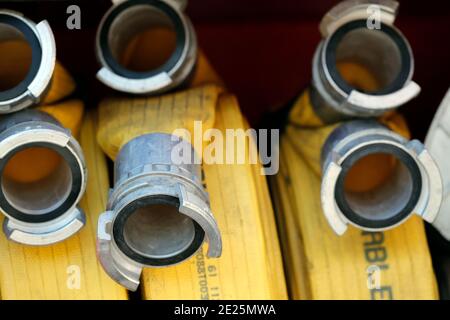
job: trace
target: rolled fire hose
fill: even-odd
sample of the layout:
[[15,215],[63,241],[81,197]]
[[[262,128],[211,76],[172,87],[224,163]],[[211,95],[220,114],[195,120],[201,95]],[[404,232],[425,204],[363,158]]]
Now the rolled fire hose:
[[[340,2],[325,15],[320,24],[320,30],[323,38],[316,50],[313,60],[312,69],[313,77],[308,96],[316,122],[323,123],[329,123],[356,117],[373,117],[403,105],[419,94],[420,88],[412,79],[414,68],[414,61],[412,51],[406,38],[393,24],[397,14],[398,2],[389,0],[376,1],[366,0]],[[354,73],[363,74],[365,79],[363,87],[359,78],[352,77]]]
[[[118,91],[136,94],[157,94],[171,90],[189,81],[197,63],[197,45],[195,32],[188,18],[183,12],[186,2],[181,0],[117,0],[107,12],[99,25],[96,42],[96,51],[101,68],[97,74],[97,78],[106,85]],[[140,40],[147,34],[161,37],[165,40],[157,43],[163,45],[165,53],[161,55],[161,48],[155,49],[154,44]],[[134,63],[144,55],[147,59],[145,63]],[[158,54],[154,54],[153,50],[159,50]]]
[[1,179],[0,200],[0,209],[6,216],[3,228],[8,239],[21,243],[31,245],[45,245],[61,241],[77,232],[85,223],[84,213],[76,206],[84,192],[86,184],[86,170],[82,150],[78,143],[68,130],[62,127],[60,123],[47,113],[32,109],[28,109],[0,118],[0,175]]
[[[322,172],[322,186],[321,195],[323,211],[333,230],[340,235],[346,231],[348,224],[352,224],[363,230],[378,231],[395,227],[407,219],[411,214],[416,213],[430,223],[435,220],[442,198],[442,184],[438,168],[422,144],[418,140],[409,141],[373,120],[357,120],[342,124],[321,126],[338,122],[344,119],[380,116],[406,103],[420,92],[420,88],[411,80],[414,66],[412,52],[407,40],[393,25],[399,4],[394,1],[368,1],[358,0],[341,2],[327,13],[320,24],[323,39],[316,51],[313,63],[313,78],[311,87],[294,102],[289,119],[291,125],[288,129],[294,136],[296,130],[304,131],[309,141],[298,137],[302,144],[292,141],[301,150],[316,154],[317,146],[323,146],[321,156],[317,155],[314,166],[321,165],[317,172]],[[324,131],[329,137],[323,142]]]
[[[280,149],[280,173],[274,177],[272,188],[277,213],[286,271],[291,299],[374,299],[438,299],[437,285],[422,218],[415,215],[397,227],[386,231],[371,232],[362,230],[349,224],[346,233],[339,238],[330,226],[321,207],[321,150],[324,142],[333,130],[339,125],[316,128],[299,128],[290,124],[282,138]],[[393,157],[386,155],[378,155],[366,160],[365,168],[354,172],[348,182],[353,189],[370,187],[382,178],[389,177],[392,171]],[[402,117],[398,113],[382,119],[382,123],[405,138],[409,138],[408,129]],[[412,277],[416,281],[409,281]]]
[[[392,228],[402,223],[413,214],[417,214],[430,223],[436,219],[442,200],[442,182],[439,170],[435,162],[422,143],[417,140],[408,140],[374,120],[355,120],[337,126],[328,136],[321,150],[322,176],[321,200],[324,213],[330,225],[337,234],[341,235],[346,231],[347,225],[351,224],[361,229],[369,231],[379,231]],[[372,178],[370,172],[376,173]]]
[[11,113],[39,103],[46,94],[50,85],[55,65],[56,54],[55,43],[52,31],[49,25],[45,20],[36,24],[22,15],[21,13],[7,10],[0,10],[0,51],[6,51],[13,50],[18,53],[1,62],[0,79],[0,113]]
[[[209,243],[204,245],[191,259],[175,266],[160,268],[143,268],[140,289],[145,299],[157,300],[162,299],[286,299],[285,282],[272,208],[264,176],[260,175],[261,165],[225,165],[204,163],[202,167],[202,184],[209,194],[211,208],[220,230],[223,244],[228,246],[219,259],[208,259]],[[125,144],[142,135],[157,133],[173,134],[176,129],[186,128],[193,138],[192,143],[198,154],[202,154],[196,139],[195,121],[200,121],[204,132],[213,128],[225,133],[226,129],[248,128],[239,108],[236,98],[224,92],[223,88],[211,84],[220,82],[211,66],[201,53],[194,77],[195,87],[156,97],[135,97],[117,96],[103,100],[99,107],[97,141],[104,152],[114,161]],[[208,144],[206,140],[202,150],[206,149]],[[186,136],[184,141],[192,141]]]

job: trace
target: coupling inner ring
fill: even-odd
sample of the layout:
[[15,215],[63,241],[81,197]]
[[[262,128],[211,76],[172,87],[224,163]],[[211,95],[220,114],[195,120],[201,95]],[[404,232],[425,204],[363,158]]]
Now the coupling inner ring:
[[126,256],[139,263],[151,266],[165,266],[178,263],[186,259],[195,253],[201,246],[205,237],[205,233],[198,223],[178,211],[179,205],[179,201],[177,197],[162,195],[156,196],[149,196],[138,199],[132,202],[119,212],[113,223],[113,236],[116,243],[119,248]]
[[28,69],[28,71],[24,79],[19,83],[13,87],[0,92],[0,100],[3,101],[13,99],[27,91],[27,89],[36,76],[39,70],[42,58],[42,50],[40,42],[35,33],[29,25],[20,19],[14,16],[8,14],[0,13],[0,41],[11,40],[16,39],[26,41],[31,50],[31,63]]
[[[121,76],[133,79],[143,79],[151,77],[163,72],[169,73],[179,62],[182,57],[185,50],[186,42],[186,33],[184,25],[179,15],[170,5],[158,0],[137,0],[133,1],[126,1],[113,8],[106,17],[100,28],[99,35],[99,44],[102,58],[112,71]],[[134,38],[141,33],[155,27],[164,27],[169,28],[174,31],[176,39],[175,47],[170,56],[163,64],[150,70],[142,71],[138,71],[132,70],[123,66],[120,61],[123,52]],[[160,45],[155,42],[155,46]]]
[[[404,37],[400,32],[388,25],[381,23],[381,29],[368,29],[366,20],[357,20],[346,23],[336,30],[331,36],[327,42],[325,49],[325,64],[333,80],[341,90],[348,94],[354,90],[367,93],[374,95],[383,95],[392,93],[402,88],[409,79],[411,72],[413,58],[409,45]],[[352,82],[347,80],[339,70],[339,63],[349,63],[359,67],[358,75],[363,69],[367,75],[365,79],[357,79]],[[367,89],[367,78],[372,78],[372,82],[376,82]],[[359,85],[355,82],[366,82],[362,85]],[[356,78],[354,74],[350,77]]]
[[[335,199],[338,206],[341,211],[349,220],[357,225],[367,228],[374,229],[383,229],[393,226],[407,218],[413,211],[420,197],[422,185],[422,180],[420,170],[415,160],[405,151],[400,148],[390,144],[380,143],[365,146],[355,151],[345,159],[341,166],[342,169],[336,182],[335,195]],[[361,160],[371,155],[382,154],[393,156],[395,161],[391,172],[387,178],[378,185],[369,190],[359,191],[351,191],[346,188],[346,178],[353,167]],[[371,170],[379,170],[376,166]]]
[[[47,142],[35,142],[26,144],[14,149],[5,156],[0,163],[0,206],[7,215],[18,220],[30,223],[41,223],[53,220],[60,216],[69,210],[77,200],[82,188],[82,170],[75,156],[69,149]],[[6,167],[13,157],[20,154],[21,152],[38,148],[46,149],[50,152],[54,152],[57,157],[58,162],[55,166],[55,170],[46,174],[35,181],[20,181],[10,177],[5,174]],[[20,167],[15,169],[20,170]]]

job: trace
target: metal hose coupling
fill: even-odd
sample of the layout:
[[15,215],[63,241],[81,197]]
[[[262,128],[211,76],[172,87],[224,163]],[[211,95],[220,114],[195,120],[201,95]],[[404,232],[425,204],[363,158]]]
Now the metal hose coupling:
[[96,44],[97,57],[102,67],[97,74],[97,78],[106,85],[116,90],[134,94],[157,94],[171,90],[189,81],[195,67],[197,59],[197,45],[196,34],[190,21],[183,11],[187,1],[179,0],[119,0],[113,2],[114,4],[104,16],[98,29]]
[[77,206],[84,192],[86,185],[86,170],[84,158],[80,146],[68,130],[62,127],[54,118],[47,114],[33,109],[28,109],[0,118],[0,175],[1,179],[0,198],[0,209],[6,216],[3,227],[5,233],[8,239],[27,245],[46,245],[58,242],[69,237],[78,231],[85,223],[84,213]]
[[[313,77],[311,91],[311,101],[316,112],[324,121],[329,123],[344,119],[356,117],[373,117],[398,107],[409,101],[420,93],[420,88],[412,79],[414,68],[414,61],[412,51],[406,38],[393,24],[397,14],[398,5],[397,1],[383,0],[351,0],[341,2],[333,8],[325,15],[320,24],[320,29],[323,39],[316,50],[312,69]],[[349,64],[353,66],[353,70],[344,75],[342,68]]]
[[[2,114],[14,112],[30,106],[39,103],[46,94],[50,85],[55,65],[56,53],[55,40],[51,29],[47,21],[42,21],[37,24],[26,18],[20,13],[8,10],[0,10],[0,42],[2,57],[8,61],[8,67],[0,71],[0,113]],[[13,52],[16,50],[20,50],[20,52]]]
[[[220,257],[222,248],[221,237],[219,229],[210,209],[209,198],[201,183],[201,169],[198,161],[193,160],[196,156],[191,144],[173,135],[160,133],[153,133],[140,136],[130,141],[122,147],[115,161],[114,187],[110,193],[106,212],[100,216],[98,226],[97,252],[104,269],[112,278],[123,286],[133,291],[137,289],[141,272],[143,267],[161,267],[176,264],[192,256],[201,246],[206,236],[208,243],[208,257]],[[175,159],[180,152],[190,161],[179,161]]]
[[374,120],[354,120],[337,127],[328,137],[322,149],[321,159],[323,175],[321,189],[321,202],[324,213],[330,225],[338,235],[342,235],[350,224],[367,231],[379,231],[392,228],[402,223],[411,215],[415,213],[428,222],[433,222],[438,214],[442,199],[442,182],[439,170],[435,162],[422,143],[416,140],[410,141],[395,133]]

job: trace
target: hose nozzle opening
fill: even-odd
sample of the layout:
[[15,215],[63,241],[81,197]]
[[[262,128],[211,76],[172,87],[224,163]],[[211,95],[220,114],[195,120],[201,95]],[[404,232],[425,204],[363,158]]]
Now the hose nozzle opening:
[[336,233],[341,234],[345,232],[348,223],[361,229],[369,231],[377,231],[392,228],[402,223],[412,214],[418,214],[428,221],[432,221],[438,210],[442,197],[442,184],[438,170],[433,160],[421,143],[416,140],[410,141],[391,131],[386,127],[372,120],[355,120],[340,125],[329,135],[322,149],[322,175],[321,200],[324,213],[331,226]]
[[12,207],[22,212],[33,215],[40,215],[49,213],[55,210],[63,204],[67,199],[72,189],[73,180],[71,170],[67,161],[59,154],[50,147],[27,147],[16,153],[8,160],[4,169],[1,173],[1,185],[2,191],[6,199]]
[[21,243],[33,245],[45,245],[60,241],[74,234],[84,225],[84,214],[76,207],[85,189],[86,183],[86,171],[83,154],[77,141],[53,118],[47,114],[34,110],[25,110],[5,117],[0,122],[0,187],[0,209],[6,216],[4,230],[10,239]]
[[172,89],[188,81],[196,62],[197,45],[194,31],[187,17],[173,3],[157,0],[130,0],[118,4],[112,7],[103,18],[98,30],[96,47],[98,59],[102,66],[97,78],[107,85],[119,91],[138,94],[156,94]]
[[176,49],[177,36],[174,23],[166,13],[151,6],[139,5],[129,8],[118,15],[112,23],[108,33],[108,42],[113,58],[117,62],[124,68],[132,72],[150,72],[156,70],[164,65],[174,53]]
[[30,70],[32,61],[32,48],[25,36],[20,30],[10,24],[0,23],[0,92],[8,91],[19,85],[26,77]]
[[19,13],[7,10],[0,10],[0,113],[9,113],[17,111],[38,103],[45,95],[49,87],[55,66],[56,52],[53,34],[47,22],[43,21],[37,24],[24,17]]
[[418,201],[422,185],[420,169],[410,155],[402,150],[391,145],[377,144],[371,144],[350,154],[342,164],[342,170],[339,175],[336,187],[336,202],[342,212],[350,221],[367,228],[380,229],[390,227],[402,221],[412,213]]
[[210,209],[208,196],[201,183],[201,172],[200,165],[195,163],[178,163],[171,152],[186,151],[195,159],[195,151],[189,143],[169,134],[154,133],[138,137],[130,141],[122,147],[115,161],[115,183],[108,202],[107,211],[99,218],[98,240],[98,254],[104,268],[111,277],[130,290],[135,290],[139,283],[139,277],[143,267],[161,267],[179,263],[190,257],[199,250],[205,238],[208,242],[208,257],[218,257],[221,253],[221,238],[219,229]]
[[327,67],[333,79],[341,90],[348,93],[354,90],[370,94],[378,95],[391,93],[404,87],[409,80],[412,72],[412,53],[406,40],[397,30],[384,24],[380,30],[368,29],[365,21],[355,21],[341,27],[330,39],[326,47]]
[[419,94],[420,88],[412,79],[414,68],[414,60],[411,48],[406,38],[393,24],[395,17],[397,5],[393,3],[389,6],[380,6],[383,12],[377,24],[373,25],[369,23],[371,18],[366,15],[371,3],[367,1],[343,1],[330,11],[323,19],[321,25],[323,39],[317,48],[313,62],[313,77],[311,94],[314,111],[326,123],[358,117],[372,117],[380,115],[389,110],[393,110],[406,103]]
[[[171,205],[163,204],[157,204],[153,205],[149,205],[136,209],[128,218],[125,223],[123,232],[126,244],[133,250],[143,256],[155,259],[161,259],[170,258],[180,254],[190,246],[194,240],[195,236],[195,222],[190,218],[178,212],[178,208]],[[195,249],[196,252],[201,242]]]

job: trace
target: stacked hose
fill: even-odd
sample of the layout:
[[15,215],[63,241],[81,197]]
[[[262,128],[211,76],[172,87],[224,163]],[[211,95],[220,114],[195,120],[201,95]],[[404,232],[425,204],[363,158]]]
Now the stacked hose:
[[0,209],[6,216],[3,229],[8,239],[28,245],[47,245],[61,241],[75,234],[85,223],[84,213],[77,206],[85,190],[87,175],[83,153],[75,137],[82,118],[83,106],[79,100],[61,100],[74,91],[74,84],[67,73],[56,61],[56,52],[54,39],[50,27],[46,21],[36,24],[19,13],[0,10],[1,32],[0,45],[4,64],[0,76],[1,87],[0,96],[0,153],[1,161],[0,172],[1,178],[0,201]]

